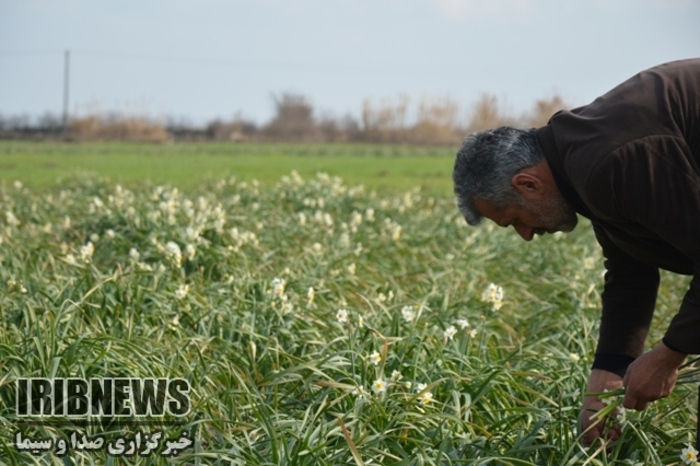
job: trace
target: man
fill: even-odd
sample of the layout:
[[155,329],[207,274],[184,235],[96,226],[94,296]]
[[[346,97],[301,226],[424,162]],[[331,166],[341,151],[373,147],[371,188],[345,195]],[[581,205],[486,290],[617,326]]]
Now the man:
[[[456,157],[453,176],[459,208],[469,224],[476,225],[485,217],[504,227],[512,226],[527,242],[536,234],[571,231],[577,225],[577,213],[590,219],[606,260],[600,334],[587,392],[600,392],[625,387],[624,408],[642,410],[651,402],[670,394],[676,382],[677,370],[688,354],[700,354],[700,58],[673,62],[643,71],[586,106],[556,113],[544,127],[528,130],[504,127],[468,135]],[[659,268],[695,277],[661,343],[644,354],[644,344],[653,315],[659,280]],[[604,406],[597,397],[584,397],[582,412],[585,445],[599,437],[618,438],[619,430],[604,432],[602,424],[590,417]]]

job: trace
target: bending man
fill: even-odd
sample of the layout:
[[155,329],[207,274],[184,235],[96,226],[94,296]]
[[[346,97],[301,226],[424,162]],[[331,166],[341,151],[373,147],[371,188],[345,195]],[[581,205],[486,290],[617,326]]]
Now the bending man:
[[[588,105],[555,114],[544,128],[525,130],[506,127],[475,133],[466,138],[456,158],[453,177],[459,208],[469,224],[476,225],[485,217],[504,227],[512,226],[526,242],[536,234],[573,231],[579,213],[590,220],[605,257],[606,269],[599,340],[587,390],[593,392],[626,387],[623,407],[642,411],[651,401],[667,396],[674,388],[678,368],[688,354],[700,354],[700,59],[676,61],[641,72]],[[659,268],[695,277],[661,343],[644,354],[644,343],[652,320],[659,283]],[[585,396],[583,406],[584,443],[589,444],[603,433],[601,423],[594,425],[589,415],[603,407],[599,399]],[[611,431],[608,438],[615,438],[619,433]]]

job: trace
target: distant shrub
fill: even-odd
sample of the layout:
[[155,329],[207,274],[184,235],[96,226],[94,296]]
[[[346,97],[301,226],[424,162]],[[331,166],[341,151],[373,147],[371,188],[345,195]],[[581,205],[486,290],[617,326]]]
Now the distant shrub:
[[162,123],[140,116],[113,116],[89,115],[72,119],[69,124],[70,138],[81,141],[90,140],[124,140],[135,141],[164,142],[168,140],[169,135]]

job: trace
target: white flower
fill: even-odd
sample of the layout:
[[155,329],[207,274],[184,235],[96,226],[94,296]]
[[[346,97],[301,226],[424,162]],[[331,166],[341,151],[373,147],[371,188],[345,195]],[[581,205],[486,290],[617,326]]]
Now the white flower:
[[361,315],[359,315],[358,318],[358,325],[359,327],[363,327],[365,324],[365,318]]
[[94,243],[98,242],[100,237],[99,236],[97,233],[94,233],[90,235],[90,241]]
[[401,372],[397,370],[393,370],[391,376],[391,380],[395,382],[397,382],[401,380],[402,376]]
[[355,263],[351,263],[347,268],[348,273],[351,275],[355,275],[356,271],[356,267]]
[[381,354],[376,351],[373,351],[370,355],[370,360],[372,363],[372,364],[376,366],[377,365],[381,362],[382,359]]
[[351,393],[351,394],[359,397],[360,398],[364,398],[365,394],[364,390],[363,385],[360,385],[360,386],[354,389]]
[[347,310],[343,309],[339,309],[336,314],[336,317],[339,323],[346,323],[348,320],[348,315]]
[[176,290],[175,295],[178,300],[181,300],[185,298],[189,292],[189,285],[182,285]]
[[105,235],[109,238],[114,238],[116,235],[115,231],[112,229],[108,229],[105,231]]
[[627,411],[624,407],[620,406],[619,409],[616,419],[621,426],[623,426],[628,423]]
[[418,383],[416,387],[416,391],[419,392],[423,391],[427,386],[425,383]]
[[492,303],[494,310],[498,310],[502,307],[502,303],[504,296],[504,292],[502,287],[494,284],[495,283],[490,283],[484,290],[481,295],[481,299],[483,302]]
[[315,296],[315,292],[313,287],[309,287],[308,289],[307,296],[308,304],[310,305],[314,303]]
[[449,340],[452,340],[454,336],[457,332],[456,328],[453,326],[449,326],[444,332],[444,337]]
[[281,307],[281,311],[283,315],[287,315],[293,312],[294,308],[293,309],[293,304],[290,302],[283,302],[282,306]]
[[20,224],[19,220],[17,218],[14,214],[13,212],[8,210],[7,212],[6,210],[6,221],[10,226],[15,227],[19,226]]
[[276,277],[271,281],[272,287],[272,293],[274,297],[277,297],[282,299],[285,295],[285,290],[286,280]]
[[134,261],[138,261],[140,257],[140,255],[139,251],[135,248],[131,248],[129,252],[129,257]]
[[312,247],[313,251],[319,253],[323,250],[323,246],[320,243],[316,242],[312,245]]
[[378,394],[382,394],[382,393],[386,392],[387,385],[383,379],[377,379],[373,384],[372,388],[375,393]]
[[363,219],[362,214],[354,210],[351,216],[351,226],[352,226],[356,227],[362,224]]
[[179,268],[182,263],[182,253],[180,248],[178,244],[172,241],[168,241],[165,246],[165,255],[167,260],[174,266]]
[[691,444],[689,446],[683,449],[681,453],[680,458],[686,465],[693,465],[697,462],[698,458],[698,452]]
[[472,338],[476,337],[477,333],[477,331],[476,329],[472,329],[469,333],[469,337]]
[[413,321],[415,317],[415,312],[414,312],[412,307],[410,306],[404,306],[401,311],[402,316],[404,320],[404,321],[409,323]]
[[187,244],[185,250],[185,256],[186,256],[188,260],[193,260],[196,255],[196,249],[193,244]]
[[394,242],[398,242],[400,240],[402,232],[402,228],[399,224],[395,225],[394,226],[392,233],[392,239]]
[[433,394],[429,391],[427,391],[419,395],[419,400],[422,405],[426,406],[431,402],[433,398]]
[[578,354],[574,353],[570,353],[569,356],[569,358],[572,362],[577,363],[579,362],[581,358],[580,357]]
[[[601,403],[602,403],[607,406],[614,402],[617,398],[616,396],[606,396],[600,398]],[[603,393],[607,393],[611,390],[605,389],[604,388]]]
[[92,242],[88,242],[88,243],[80,248],[79,255],[81,261],[87,264],[91,263],[94,250],[94,246]]
[[470,325],[467,319],[458,319],[456,323],[460,328],[461,329],[463,330],[469,327]]

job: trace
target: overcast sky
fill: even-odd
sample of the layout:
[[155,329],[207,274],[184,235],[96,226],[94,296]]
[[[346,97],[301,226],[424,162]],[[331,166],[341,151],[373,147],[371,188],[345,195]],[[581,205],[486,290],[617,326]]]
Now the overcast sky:
[[469,108],[482,92],[497,95],[515,114],[527,110],[537,99],[558,93],[572,106],[586,103],[642,69],[671,60],[700,56],[700,1],[693,0],[155,0],[0,0],[0,115],[62,113],[64,50],[70,49],[70,110],[72,114],[113,111],[188,118],[197,125],[214,118],[230,119],[237,113],[262,124],[274,114],[272,95],[290,92],[306,95],[319,111],[359,114],[364,99],[392,97],[404,93],[417,100],[422,96],[449,96]]

